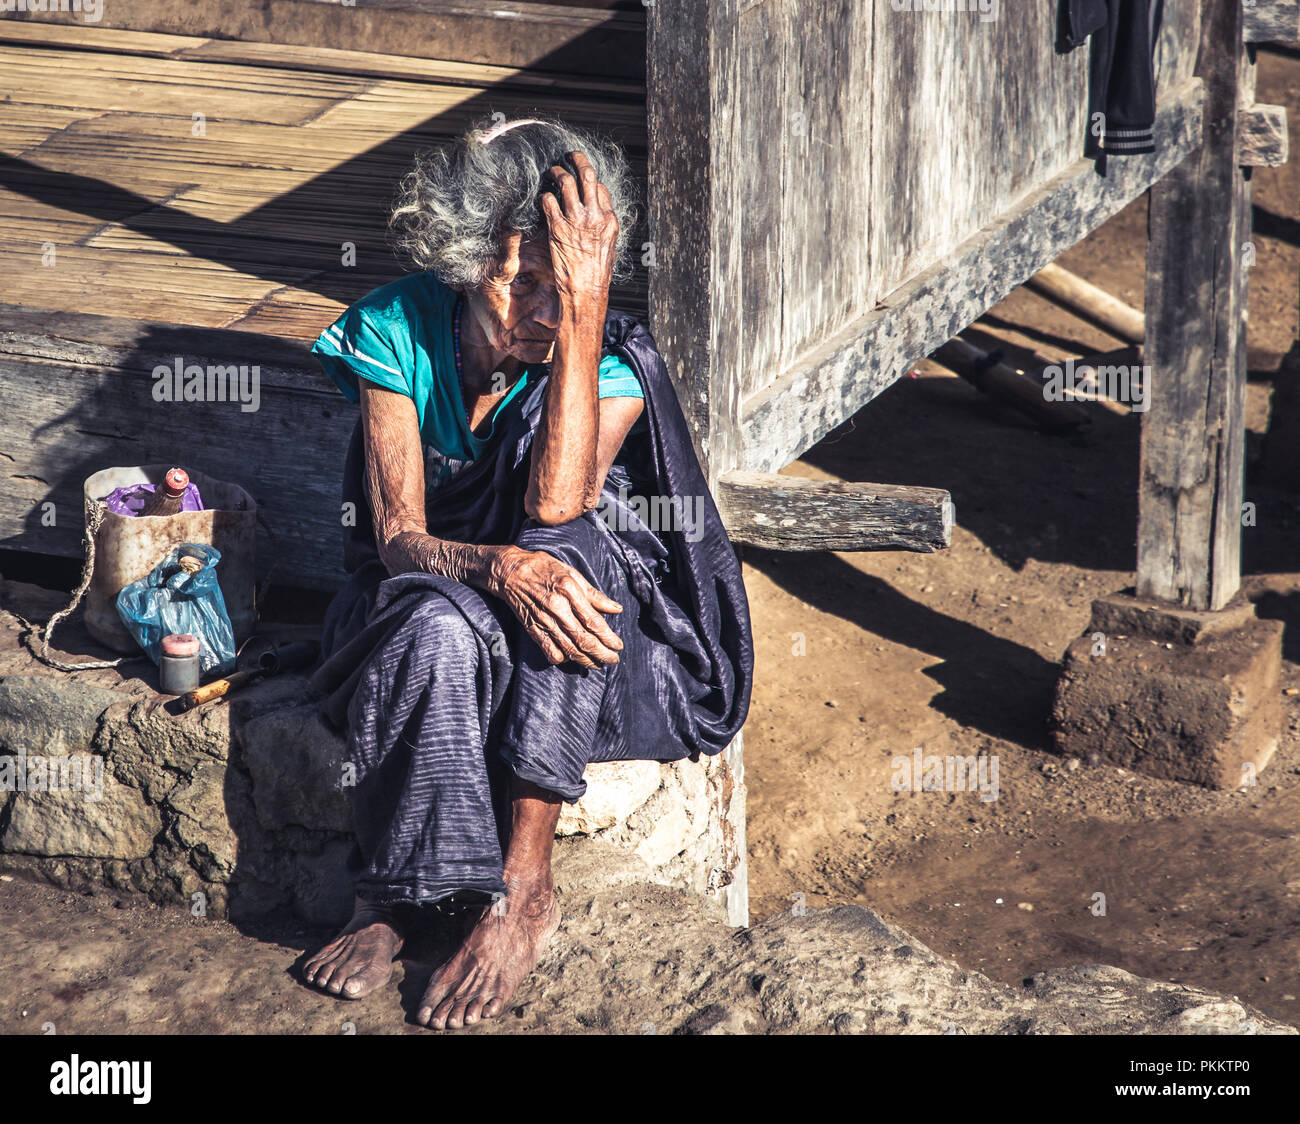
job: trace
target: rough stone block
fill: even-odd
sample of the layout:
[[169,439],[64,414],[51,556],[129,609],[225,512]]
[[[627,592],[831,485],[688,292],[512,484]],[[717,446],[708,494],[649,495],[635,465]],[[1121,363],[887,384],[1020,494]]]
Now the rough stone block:
[[343,785],[346,743],[324,722],[315,706],[306,705],[272,712],[248,722],[240,733],[245,763],[253,779],[253,797],[259,821],[267,828],[279,828],[289,824],[315,829],[344,832],[352,832],[351,811]]
[[9,676],[0,681],[0,750],[12,754],[21,750],[30,754],[59,755],[80,751],[90,746],[98,727],[100,717],[107,708],[120,701],[122,696],[112,691],[85,685],[72,680],[57,681],[47,676]]
[[239,839],[230,822],[225,791],[226,766],[221,763],[211,762],[200,765],[189,779],[179,782],[167,800],[167,804],[177,815],[175,830],[177,840],[193,854],[195,864],[209,881],[227,881],[235,871],[239,847]]
[[583,774],[588,790],[576,804],[564,806],[557,828],[557,835],[566,836],[592,833],[612,826],[626,819],[644,805],[662,784],[660,764],[653,761],[612,761],[591,764]]
[[10,822],[1,842],[4,851],[30,855],[128,859],[143,858],[149,854],[162,827],[162,818],[157,808],[149,804],[140,791],[115,781],[105,771],[101,798],[93,799],[90,793],[64,788],[42,792],[14,792],[11,797]]
[[1161,643],[1198,644],[1241,628],[1256,618],[1253,604],[1240,594],[1221,610],[1209,611],[1197,610],[1137,597],[1127,591],[1094,600],[1089,634],[1100,631],[1106,636],[1137,635]]
[[[1063,755],[1099,759],[1153,776],[1227,789],[1251,783],[1277,748],[1282,720],[1280,686],[1282,622],[1257,619],[1233,605],[1226,620],[1185,627],[1178,635],[1192,637],[1191,641],[1168,639],[1181,610],[1135,608],[1134,599],[1122,595],[1097,601],[1088,631],[1067,649],[1053,707],[1056,746]],[[1104,644],[1093,638],[1103,632]]]

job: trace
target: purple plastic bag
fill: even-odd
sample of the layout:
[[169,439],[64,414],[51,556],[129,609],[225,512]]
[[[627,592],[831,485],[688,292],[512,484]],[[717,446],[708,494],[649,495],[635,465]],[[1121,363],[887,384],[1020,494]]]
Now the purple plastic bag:
[[[158,485],[143,483],[120,487],[113,490],[103,501],[111,512],[128,517],[139,515],[141,510]],[[197,485],[190,481],[182,498],[181,511],[186,512],[204,511],[204,508]]]

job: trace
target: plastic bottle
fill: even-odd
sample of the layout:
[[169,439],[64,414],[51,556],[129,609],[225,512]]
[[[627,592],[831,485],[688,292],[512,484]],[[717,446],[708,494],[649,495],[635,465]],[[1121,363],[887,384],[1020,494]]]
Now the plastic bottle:
[[166,516],[180,513],[185,494],[189,484],[189,478],[186,471],[176,466],[167,472],[162,483],[156,487],[152,495],[145,503],[139,513],[142,516]]

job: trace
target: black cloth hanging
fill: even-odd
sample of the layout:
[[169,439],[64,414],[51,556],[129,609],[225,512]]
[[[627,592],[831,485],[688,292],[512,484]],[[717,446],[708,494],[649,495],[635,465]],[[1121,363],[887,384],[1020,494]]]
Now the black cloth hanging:
[[1153,129],[1156,109],[1154,49],[1161,18],[1162,0],[1063,0],[1060,41],[1062,48],[1069,51],[1091,37],[1088,131],[1085,153],[1089,156],[1124,156],[1155,152]]

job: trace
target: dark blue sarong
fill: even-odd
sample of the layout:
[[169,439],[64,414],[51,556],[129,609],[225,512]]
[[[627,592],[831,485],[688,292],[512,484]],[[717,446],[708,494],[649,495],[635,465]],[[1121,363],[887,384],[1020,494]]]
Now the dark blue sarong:
[[327,612],[317,687],[328,694],[322,709],[346,734],[357,783],[349,789],[357,837],[351,865],[358,895],[370,901],[425,903],[465,891],[501,892],[512,774],[574,801],[584,792],[583,771],[593,761],[628,759],[672,760],[720,752],[740,729],[748,708],[753,656],[748,609],[738,563],[707,489],[667,371],[648,332],[629,315],[610,312],[604,345],[628,362],[644,389],[648,432],[629,439],[627,461],[610,469],[598,509],[557,527],[540,526],[523,512],[531,443],[545,398],[546,377],[510,403],[495,420],[496,442],[454,480],[432,493],[427,514],[430,533],[455,542],[506,543],[554,554],[624,606],[605,618],[624,644],[618,664],[588,670],[570,662],[552,666],[503,601],[454,579],[425,573],[388,574],[378,557],[365,489],[364,446],[359,422],[345,464],[343,499],[355,505],[357,527],[345,528],[345,566],[352,575]]

